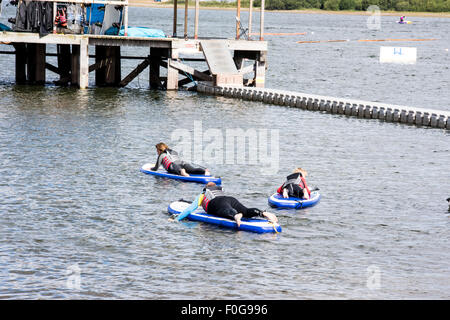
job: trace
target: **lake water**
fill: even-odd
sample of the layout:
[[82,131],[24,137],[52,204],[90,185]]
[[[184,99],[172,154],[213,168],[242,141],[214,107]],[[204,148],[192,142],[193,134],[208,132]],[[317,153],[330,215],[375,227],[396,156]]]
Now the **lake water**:
[[[0,299],[7,299],[429,299],[448,299],[450,295],[450,217],[445,199],[450,196],[450,131],[389,123],[185,92],[148,91],[148,74],[144,73],[126,88],[95,88],[81,91],[49,85],[43,86],[14,86],[13,57],[1,55],[0,62],[0,214]],[[367,29],[366,16],[266,13],[266,32],[308,32],[305,36],[269,37],[267,87],[317,94],[379,101],[445,110],[450,110],[449,34],[450,19],[413,17],[413,25],[397,25],[394,17],[382,17],[380,32]],[[201,191],[201,185],[154,178],[138,171],[141,166],[156,159],[154,144],[163,140],[174,146],[173,134],[178,128],[194,135],[194,121],[202,125],[202,133],[218,127],[225,138],[227,129],[253,129],[259,133],[266,129],[280,137],[271,150],[279,152],[277,172],[271,172],[261,162],[228,164],[224,161],[202,161],[213,173],[223,177],[223,188],[249,206],[267,208],[267,199],[296,165],[307,169],[309,184],[320,188],[322,199],[318,206],[300,211],[276,211],[283,233],[261,235],[218,228],[201,223],[168,221],[167,205],[180,198],[191,199]],[[336,43],[296,44],[301,40],[365,39],[436,38],[440,40],[425,42],[407,42],[395,45],[418,47],[418,60],[416,65],[382,65],[378,63],[379,46],[391,43]],[[233,37],[234,11],[205,11],[200,12],[200,35]],[[172,9],[130,9],[130,25],[151,26],[171,32]],[[137,61],[126,61],[123,73],[134,68]]]

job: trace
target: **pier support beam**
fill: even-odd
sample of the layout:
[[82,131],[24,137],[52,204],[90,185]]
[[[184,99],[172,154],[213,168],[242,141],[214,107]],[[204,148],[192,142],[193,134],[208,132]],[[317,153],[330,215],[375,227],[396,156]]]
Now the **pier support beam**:
[[161,86],[160,74],[161,62],[165,53],[165,51],[167,55],[167,50],[166,50],[159,48],[150,48],[150,58],[149,79],[149,85],[151,89],[161,89],[162,85]]
[[46,50],[46,45],[42,44],[28,43],[26,46],[27,50],[26,51],[26,65],[27,63],[26,71],[26,75],[28,83],[35,84],[45,84],[45,72]]
[[71,50],[70,45],[66,45],[58,44],[57,47],[57,56],[58,66],[60,78],[58,82],[58,84],[62,85],[66,85],[70,82],[71,62]]
[[261,52],[259,57],[257,61],[256,59],[255,66],[255,77],[254,79],[255,87],[259,87],[261,88],[265,86],[265,71],[267,67],[266,62],[266,52]]
[[15,76],[16,84],[25,84],[27,79],[26,73],[27,55],[27,51],[26,44],[20,43],[18,43],[14,45],[15,49]]
[[84,89],[88,87],[89,83],[89,65],[88,42],[88,38],[80,40],[80,45],[72,45],[72,52],[71,75],[71,81],[72,85],[77,85],[80,89]]
[[[95,45],[95,64],[99,66],[108,63],[105,61],[106,57],[106,47],[97,45],[96,47]],[[95,85],[98,86],[104,86],[106,85],[105,76],[105,68],[103,67],[99,67],[95,69]]]
[[173,50],[169,50],[169,56],[167,60],[167,82],[166,89],[169,90],[178,90],[178,70],[172,67],[171,66],[171,61],[174,60],[178,60],[178,52],[179,51],[171,49]]
[[106,66],[105,75],[105,82],[107,86],[118,86],[121,81],[121,59],[120,54],[121,56],[120,46],[112,46],[106,48],[106,58],[112,61]]

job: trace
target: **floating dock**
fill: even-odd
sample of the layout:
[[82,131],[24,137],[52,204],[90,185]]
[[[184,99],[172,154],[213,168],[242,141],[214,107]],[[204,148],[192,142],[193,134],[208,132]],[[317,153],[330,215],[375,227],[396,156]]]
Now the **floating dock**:
[[426,109],[382,103],[323,96],[296,92],[264,88],[258,88],[231,86],[217,86],[210,82],[199,82],[197,86],[197,91],[208,94],[240,99],[245,100],[262,102],[270,104],[287,106],[300,108],[306,110],[317,111],[369,119],[375,119],[383,121],[401,123],[419,126],[426,126],[450,130],[450,112],[441,110]]

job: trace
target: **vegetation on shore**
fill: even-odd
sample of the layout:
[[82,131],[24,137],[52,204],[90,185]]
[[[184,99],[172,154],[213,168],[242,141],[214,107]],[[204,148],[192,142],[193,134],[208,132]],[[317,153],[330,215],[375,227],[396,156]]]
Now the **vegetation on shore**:
[[[371,5],[376,5],[382,10],[409,12],[450,12],[450,0],[265,0],[265,8],[268,10],[292,10],[313,9],[332,10],[330,11],[348,10],[365,11]],[[214,0],[210,1],[201,1],[201,7],[236,8],[236,1],[231,2]],[[241,8],[248,8],[250,0],[241,0]],[[254,0],[253,7],[260,7],[261,0]],[[195,5],[195,0],[189,0],[189,4]],[[184,0],[179,0],[178,5],[184,4]],[[173,0],[165,3],[172,4]]]

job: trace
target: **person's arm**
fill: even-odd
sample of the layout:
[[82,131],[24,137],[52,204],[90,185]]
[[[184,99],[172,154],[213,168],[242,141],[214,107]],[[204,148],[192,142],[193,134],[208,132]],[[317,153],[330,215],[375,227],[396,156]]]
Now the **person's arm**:
[[175,220],[178,221],[179,221],[185,218],[191,213],[197,209],[203,199],[204,194],[202,193],[200,193],[192,203],[177,216]]
[[162,158],[163,153],[162,153],[158,155],[157,161],[154,167],[150,169],[153,171],[157,171],[160,165],[161,165],[162,160],[163,156]]
[[283,186],[284,188],[284,182],[283,185],[282,185],[277,189],[277,193],[282,194],[283,194],[283,188],[284,190]]
[[[305,198],[309,199],[309,198],[311,194],[311,192],[308,186],[307,187],[306,179],[303,177],[301,177],[303,183],[305,187],[303,190],[304,196]],[[305,197],[305,190],[307,193],[308,197]]]

